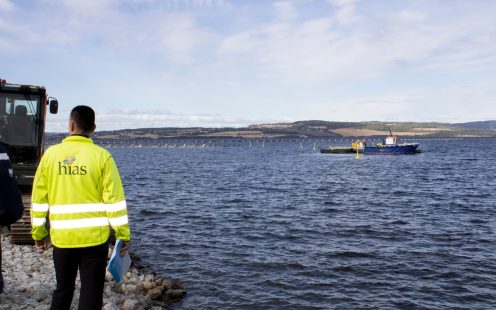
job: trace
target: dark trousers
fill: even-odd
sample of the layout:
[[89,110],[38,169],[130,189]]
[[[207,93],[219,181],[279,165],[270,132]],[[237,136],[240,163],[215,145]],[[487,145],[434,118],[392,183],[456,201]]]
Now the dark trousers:
[[103,293],[105,277],[105,270],[107,262],[108,248],[108,241],[104,244],[92,247],[80,248],[53,248],[53,257],[56,275],[57,285],[52,297],[51,310],[69,310],[72,302],[75,285],[76,276],[79,268],[81,284],[79,303],[78,310],[96,310],[102,308],[103,300]]

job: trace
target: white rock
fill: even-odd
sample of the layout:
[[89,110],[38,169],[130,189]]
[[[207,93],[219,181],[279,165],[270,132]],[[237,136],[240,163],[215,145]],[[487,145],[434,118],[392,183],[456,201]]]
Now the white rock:
[[[11,245],[10,237],[0,236],[3,255],[2,269],[5,281],[5,294],[0,295],[0,310],[15,310],[19,309],[32,310],[48,310],[51,302],[52,293],[56,285],[52,254],[53,250],[40,251],[31,246]],[[156,306],[157,301],[152,302],[152,298],[160,297],[165,285],[173,282],[151,274],[145,275],[140,273],[136,268],[131,268],[121,284],[116,284],[110,274],[106,272],[104,291],[104,310],[137,309],[164,309],[164,307]],[[77,309],[79,298],[80,278],[76,279],[76,288],[71,309]],[[149,283],[148,286],[153,288],[146,293],[143,283],[146,279]],[[159,288],[155,287],[157,283],[161,284]]]
[[150,298],[154,300],[159,298],[161,296],[162,292],[157,288],[154,288],[150,290],[147,293],[147,294]]
[[106,272],[105,277],[105,281],[108,282],[113,281],[113,278],[111,274],[107,271]]
[[116,304],[110,303],[108,303],[104,305],[103,310],[120,310],[118,306]]
[[128,285],[122,285],[123,289],[123,292],[127,294],[132,294],[137,292],[136,285],[130,284],[126,284]]
[[144,279],[145,281],[149,281],[153,282],[154,280],[154,275],[152,274],[147,274]]
[[155,283],[151,281],[147,280],[145,280],[142,284],[142,285],[145,290],[149,290],[155,287]]
[[168,290],[166,289],[171,289],[173,285],[172,280],[168,279],[163,279],[162,283],[165,289]]
[[135,300],[131,299],[127,299],[124,303],[122,309],[125,310],[134,310],[138,309],[139,305],[139,303]]

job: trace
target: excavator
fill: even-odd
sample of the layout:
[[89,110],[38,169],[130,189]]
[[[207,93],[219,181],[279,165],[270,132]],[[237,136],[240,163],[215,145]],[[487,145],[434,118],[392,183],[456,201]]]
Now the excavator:
[[55,98],[47,96],[46,88],[39,86],[9,83],[5,80],[0,78],[0,142],[5,145],[13,166],[15,178],[22,192],[22,198],[25,208],[23,216],[16,223],[11,225],[11,241],[15,244],[30,244],[34,242],[31,236],[31,228],[29,211],[31,202],[31,191],[35,173],[43,152],[45,125],[47,110],[52,114],[56,114],[58,110],[58,102]]

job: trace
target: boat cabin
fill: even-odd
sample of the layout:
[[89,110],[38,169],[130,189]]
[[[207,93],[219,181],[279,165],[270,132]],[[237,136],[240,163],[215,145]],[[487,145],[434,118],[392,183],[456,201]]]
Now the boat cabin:
[[399,137],[398,136],[394,136],[390,135],[392,136],[387,136],[385,139],[385,145],[396,145],[398,143],[399,139]]

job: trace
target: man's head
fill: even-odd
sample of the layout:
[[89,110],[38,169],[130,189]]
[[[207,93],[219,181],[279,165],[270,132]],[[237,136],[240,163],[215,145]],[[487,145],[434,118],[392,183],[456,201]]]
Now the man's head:
[[72,136],[72,134],[78,134],[85,135],[89,136],[96,128],[95,121],[95,114],[93,109],[87,106],[80,105],[73,108],[70,114],[69,123],[69,132]]

